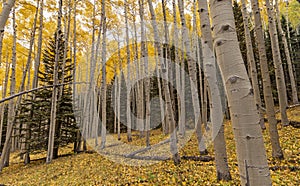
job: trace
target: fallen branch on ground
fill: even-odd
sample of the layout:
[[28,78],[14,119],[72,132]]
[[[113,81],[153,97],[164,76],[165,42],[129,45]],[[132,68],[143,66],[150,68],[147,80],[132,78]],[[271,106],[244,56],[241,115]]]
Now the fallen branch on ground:
[[215,159],[213,157],[209,156],[183,156],[180,158],[187,160],[200,161],[207,162],[212,161]]

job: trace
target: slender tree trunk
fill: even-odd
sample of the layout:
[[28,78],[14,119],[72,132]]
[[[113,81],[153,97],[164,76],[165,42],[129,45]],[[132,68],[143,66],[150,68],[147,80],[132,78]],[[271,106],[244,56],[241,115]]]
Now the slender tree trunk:
[[[95,120],[96,108],[98,103],[95,99],[97,94],[95,88],[95,78],[96,60],[97,50],[95,46],[96,44],[95,36],[96,28],[95,22],[96,18],[96,4],[95,0],[93,1],[92,18],[92,37],[91,56],[89,65],[90,70],[89,79],[90,84],[89,86],[87,98],[88,114],[88,118],[87,118],[89,126],[90,132],[93,133],[88,136],[90,137],[94,137],[95,139],[95,146],[99,145],[98,144],[98,128],[97,123],[99,123]],[[99,35],[101,32],[100,30]]]
[[288,71],[291,84],[292,94],[292,96],[293,104],[297,104],[299,103],[298,99],[296,83],[293,71],[292,63],[290,54],[289,49],[288,43],[286,37],[286,36],[282,28],[280,17],[280,13],[279,9],[278,0],[275,0],[276,16],[278,26],[279,34],[281,35],[282,41],[284,45],[284,49],[287,62],[288,66]]
[[133,41],[133,47],[134,47],[133,51],[135,67],[136,72],[135,79],[136,80],[137,80],[136,86],[134,86],[135,91],[135,95],[136,109],[137,116],[135,124],[136,124],[136,129],[140,130],[140,135],[141,139],[144,135],[145,125],[144,119],[145,113],[145,106],[144,87],[144,79],[142,78],[144,71],[143,65],[141,64],[142,60],[139,59],[138,52],[138,43],[137,45],[138,40],[137,36],[136,19],[134,15],[136,15],[136,12],[134,7],[132,19],[133,21],[133,28],[134,32],[132,37],[134,38]]
[[131,98],[130,94],[131,90],[129,89],[128,89],[130,86],[131,77],[130,79],[130,53],[129,40],[129,36],[128,19],[128,4],[127,0],[124,0],[125,6],[124,4],[125,12],[125,17],[126,35],[126,47],[127,57],[126,55],[127,62],[127,110],[126,108],[127,114],[127,121],[126,119],[127,125],[127,138],[128,142],[130,142],[132,141],[131,130],[131,106],[130,108],[131,102]]
[[47,155],[46,159],[46,163],[51,163],[54,154],[53,154],[55,138],[56,117],[57,104],[57,100],[58,90],[56,86],[58,83],[58,64],[59,56],[58,52],[59,50],[58,35],[61,30],[62,7],[62,0],[60,0],[59,3],[58,17],[58,21],[56,35],[55,57],[55,63],[53,75],[54,80],[53,81],[53,86],[51,103],[51,107],[50,124],[49,134],[48,145]]
[[203,84],[203,98],[202,113],[202,121],[205,128],[207,127],[207,115],[208,95],[207,97],[208,91],[208,83],[206,78],[204,75]]
[[[102,30],[103,28],[104,30],[104,24],[103,26],[105,19],[106,21],[106,14],[105,16],[102,12],[102,16],[100,22],[97,41],[95,52],[94,56],[95,55],[93,63],[95,70],[96,68],[96,64],[98,60],[99,51],[100,49],[101,35],[101,33],[103,37],[104,36]],[[95,140],[95,144],[98,145],[98,124],[99,122],[94,123],[93,125],[95,126],[94,129],[95,133],[94,135],[96,136]],[[101,91],[103,90],[103,87],[102,87],[96,91],[97,93],[97,95],[101,95]],[[105,6],[104,8],[103,6],[101,11],[105,13]],[[101,101],[101,100],[99,100],[99,107],[100,109]],[[102,65],[102,69],[102,71],[104,67]],[[101,69],[99,66],[99,71]],[[103,44],[102,42],[102,46],[103,48]],[[106,32],[105,35],[106,37]],[[101,72],[103,73],[103,71]],[[101,75],[103,76],[103,74]],[[103,79],[103,77],[101,78]],[[105,44],[106,46],[106,43]],[[106,80],[105,81],[106,83]],[[94,85],[94,82],[93,83]],[[94,86],[95,88],[95,85]],[[106,90],[106,87],[105,88]]]
[[144,0],[140,0],[138,1],[139,5],[139,11],[141,23],[141,61],[140,61],[144,66],[145,71],[142,73],[146,73],[141,75],[143,75],[147,78],[145,79],[143,78],[145,86],[145,111],[145,121],[146,141],[146,145],[147,147],[150,146],[150,80],[148,74],[149,76],[148,57],[148,51],[145,32],[144,13]]
[[[167,64],[167,58],[168,60],[170,56],[169,51],[169,36],[166,15],[166,0],[161,0],[162,5],[163,19],[163,30],[164,36],[162,40],[163,40],[162,48],[163,52],[163,62],[166,66],[165,65],[166,74],[166,78],[167,76],[169,81],[174,80],[170,77],[172,69],[172,68],[168,62]],[[165,129],[166,134],[171,132],[171,123],[167,120],[166,119],[165,126],[166,131]],[[171,105],[173,101],[172,100],[173,97],[171,96],[173,95],[169,85],[171,103]],[[175,120],[175,115],[174,118]],[[172,111],[173,113],[173,110]]]
[[254,17],[255,29],[254,29],[256,37],[256,41],[258,49],[259,54],[260,62],[261,73],[263,81],[263,89],[264,97],[266,108],[266,112],[269,124],[269,131],[271,140],[272,150],[272,155],[274,158],[278,158],[282,159],[283,157],[283,153],[280,146],[279,137],[277,127],[277,121],[275,115],[274,103],[271,86],[269,73],[267,57],[266,56],[265,41],[263,35],[262,24],[258,2],[257,0],[251,0],[251,4],[253,13],[254,13]]
[[[185,128],[186,122],[186,99],[185,101],[186,97],[185,91],[186,85],[186,81],[185,72],[186,74],[185,67],[185,54],[183,49],[180,54],[181,60],[181,70],[179,70],[179,75],[180,73],[179,80],[180,85],[181,83],[180,95],[182,98],[180,100],[181,109],[180,112],[181,112],[180,117],[181,117],[180,121]],[[182,31],[181,36],[181,48],[184,49],[184,45],[183,36],[184,33]]]
[[[71,0],[68,0],[68,7],[69,7],[68,11],[68,15],[65,15],[64,20],[64,26],[65,24],[64,33],[64,49],[63,54],[61,74],[62,74],[61,79],[58,79],[58,83],[60,84],[64,84],[66,60],[67,60],[67,54],[68,50],[67,50],[69,43],[70,24],[71,23],[70,18],[71,20]],[[55,135],[56,139],[54,143],[53,157],[56,159],[58,157],[59,143],[61,136],[60,132],[61,126],[60,122],[57,122],[56,126]],[[57,108],[61,108],[61,106],[60,105],[63,94],[64,89],[64,85],[63,85],[59,87],[58,92],[58,96],[57,100],[58,104]]]
[[242,13],[244,25],[245,34],[245,38],[247,51],[247,60],[249,65],[250,63],[250,71],[251,81],[253,89],[253,91],[256,103],[257,106],[260,114],[260,124],[262,129],[265,129],[264,118],[262,107],[262,103],[260,95],[259,85],[257,75],[256,61],[255,61],[252,43],[249,27],[248,20],[249,20],[249,16],[248,14],[245,0],[243,0],[241,1],[242,5]]
[[[15,118],[15,103],[13,99],[12,98],[9,102],[8,109],[8,114],[7,127],[5,143],[3,148],[2,153],[0,160],[0,173],[4,167],[9,166],[10,151],[11,145],[11,138],[13,131],[13,126]],[[13,39],[12,58],[11,68],[10,87],[10,94],[11,96],[15,94],[16,80],[16,46],[17,38],[16,27],[15,10],[15,6],[13,9],[13,18],[12,22],[13,30]]]
[[158,67],[164,80],[162,82],[164,93],[166,104],[166,119],[173,130],[174,131],[170,131],[171,135],[171,141],[170,146],[173,157],[174,164],[176,165],[180,163],[180,158],[177,145],[177,141],[175,132],[175,124],[174,115],[172,109],[169,86],[167,83],[168,78],[166,68],[166,64],[163,64],[162,55],[161,42],[158,34],[158,30],[157,26],[156,17],[153,6],[151,0],[148,0],[148,3],[151,16],[151,23],[154,30],[155,47],[157,52],[157,56],[159,61]]
[[158,77],[160,77],[160,73],[158,67],[158,59],[154,59],[156,60],[156,72],[158,79],[157,77],[158,89],[159,96],[160,100],[159,98],[160,104],[160,108],[161,114],[160,112],[162,124],[162,130],[163,134],[167,134],[168,128],[166,125],[165,116],[165,106],[164,102],[162,98],[163,93],[161,92],[163,92],[162,87],[162,82],[160,78]]
[[[5,74],[5,78],[3,88],[2,96],[3,98],[6,97],[7,91],[8,82],[9,76],[9,70],[10,70],[8,62],[8,53],[7,51],[6,57],[6,61]],[[0,123],[0,147],[1,145],[2,139],[2,135],[4,120],[4,111],[6,104],[4,104],[4,103],[0,105],[0,115],[1,113],[0,118],[1,116]]]
[[[73,24],[73,60],[74,66],[73,73],[73,77],[76,83],[77,79],[77,56],[76,58],[77,52],[77,38],[76,34],[77,28],[76,23],[78,22],[76,21],[77,15],[77,1],[74,1]],[[74,152],[78,152],[80,149],[81,145],[81,141],[82,137],[80,129],[79,131],[78,129],[77,134],[76,141],[74,145]],[[76,100],[78,99],[76,92],[77,94],[77,89],[76,84],[73,84],[73,107],[75,111]],[[78,119],[77,117],[76,119]]]
[[[188,35],[187,25],[186,23],[184,11],[184,5],[182,0],[178,0],[178,4],[181,21],[182,28],[183,32],[183,40],[186,52],[186,56],[188,65],[190,82],[194,85],[195,89],[191,89],[192,98],[195,120],[195,125],[197,138],[198,142],[198,146],[200,154],[207,154],[206,146],[205,145],[202,134],[201,124],[202,120],[200,116],[200,109],[198,94],[197,77],[196,66],[195,62],[192,58],[190,40],[189,42]],[[199,116],[198,118],[195,117]]]
[[272,5],[271,5],[269,0],[265,1],[267,7],[269,32],[270,33],[271,45],[275,70],[276,82],[277,90],[279,101],[281,120],[282,125],[285,126],[289,125],[289,121],[287,117],[287,113],[286,110],[288,105],[287,102],[286,88],[285,81],[282,64],[280,53],[276,23],[276,19],[274,19],[274,14]]
[[[185,111],[183,110],[185,107],[184,89],[181,89],[181,85],[180,78],[181,80],[180,73],[180,68],[178,67],[179,68],[175,68],[176,89],[177,90],[178,110],[177,112],[179,124],[179,135],[182,137],[186,136],[185,135]],[[173,44],[175,47],[175,57],[174,55],[175,60],[175,64],[179,66],[179,56],[178,49],[179,43],[177,39],[179,36],[178,31],[176,11],[176,0],[174,0],[172,1],[173,9],[173,18],[174,30],[174,34],[172,40]],[[183,91],[183,95],[182,93]],[[179,101],[178,99],[179,97]],[[180,104],[179,102],[180,100]]]
[[121,105],[120,101],[121,91],[122,75],[122,68],[121,51],[120,43],[119,34],[118,37],[118,49],[119,65],[119,71],[120,75],[119,73],[118,89],[117,103],[118,107],[117,105],[118,121],[117,126],[118,140],[121,140],[121,124],[120,120],[121,114]]
[[103,149],[105,148],[106,138],[106,25],[106,15],[105,4],[105,0],[102,0],[101,7],[102,5],[102,16],[103,24],[102,43],[102,80],[101,85],[102,91],[101,89],[102,107],[102,121],[101,138],[101,147],[99,148]]
[[115,61],[114,63],[114,73],[115,77],[113,86],[114,91],[113,91],[114,93],[113,97],[114,97],[113,101],[114,117],[114,134],[118,133],[117,132],[117,120],[118,118],[117,119],[118,113],[117,113],[118,111],[117,109],[118,105],[117,99],[118,91],[118,83],[119,85],[118,81],[119,81],[116,75],[117,75],[117,65]]
[[209,19],[207,1],[205,0],[198,0],[198,3],[200,16],[202,39],[203,62],[204,72],[206,78],[209,85],[210,91],[210,112],[212,127],[212,137],[214,141],[215,159],[216,163],[217,175],[217,180],[230,180],[231,178],[230,172],[229,170],[226,150],[226,146],[224,134],[224,126],[223,121],[224,115],[222,109],[221,95],[219,90],[217,78],[216,63],[215,57],[213,51],[213,40],[210,29],[211,27]]

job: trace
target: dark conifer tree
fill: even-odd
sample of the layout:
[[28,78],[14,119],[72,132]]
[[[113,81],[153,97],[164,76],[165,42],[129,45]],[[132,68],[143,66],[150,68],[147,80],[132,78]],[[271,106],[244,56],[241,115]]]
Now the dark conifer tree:
[[[53,75],[55,60],[55,52],[56,42],[58,42],[59,49],[58,66],[58,91],[59,89],[58,98],[55,132],[54,152],[53,157],[58,158],[58,151],[59,147],[64,146],[70,143],[75,142],[77,129],[72,103],[72,93],[73,71],[74,65],[69,57],[64,59],[65,44],[64,35],[61,31],[58,31],[50,41],[47,46],[43,51],[43,56],[40,67],[38,81],[39,79],[39,86],[44,86],[53,85]],[[21,109],[21,113],[19,117],[23,131],[21,136],[22,140],[26,145],[25,152],[38,152],[42,150],[47,150],[48,139],[49,135],[52,88],[46,88],[35,92],[24,100]],[[60,84],[64,83],[64,85]]]

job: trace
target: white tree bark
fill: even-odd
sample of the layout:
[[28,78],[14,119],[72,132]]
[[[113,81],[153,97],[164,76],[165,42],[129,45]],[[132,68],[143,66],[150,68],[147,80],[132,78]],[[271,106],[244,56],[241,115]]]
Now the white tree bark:
[[183,40],[185,49],[189,72],[189,76],[191,84],[194,84],[195,89],[191,89],[192,99],[193,104],[194,116],[199,116],[198,121],[195,117],[195,124],[196,132],[198,143],[198,147],[200,154],[207,154],[207,152],[205,144],[203,139],[202,134],[201,124],[202,120],[200,116],[200,107],[198,95],[197,77],[195,60],[192,59],[191,46],[188,36],[187,24],[186,23],[184,11],[184,5],[182,0],[178,0],[178,6],[180,15],[183,34]]
[[62,8],[62,0],[59,1],[58,19],[56,35],[57,39],[56,37],[55,56],[55,62],[53,74],[53,78],[54,78],[53,82],[53,86],[51,104],[50,124],[49,132],[48,145],[48,147],[46,161],[46,163],[51,163],[53,156],[54,145],[55,137],[56,118],[57,102],[58,89],[56,86],[58,83],[58,67],[59,53],[58,55],[59,47],[58,39],[59,37],[59,31],[61,31]]
[[118,60],[119,64],[119,69],[120,75],[119,73],[118,88],[117,105],[117,119],[118,117],[117,126],[118,140],[121,140],[121,124],[120,120],[121,114],[121,105],[120,101],[121,91],[122,75],[122,65],[121,54],[120,43],[119,34],[118,36],[118,52],[119,62]]
[[260,124],[262,129],[264,129],[266,128],[264,122],[264,117],[263,113],[261,100],[259,86],[257,75],[256,61],[255,61],[253,49],[250,32],[249,27],[249,22],[248,24],[249,16],[247,10],[246,4],[245,0],[243,0],[241,1],[242,5],[242,13],[244,25],[245,34],[245,38],[247,51],[247,60],[249,65],[250,63],[250,71],[251,81],[253,89],[254,96],[255,98],[256,104],[260,113]]
[[[12,98],[9,102],[8,109],[8,115],[7,126],[6,137],[0,160],[0,173],[4,167],[9,165],[10,152],[11,142],[11,138],[13,131],[13,125],[15,118],[15,103],[13,99]],[[13,39],[12,58],[11,68],[10,87],[10,94],[11,96],[15,94],[16,80],[16,45],[17,39],[16,26],[15,11],[15,7],[13,10],[13,19],[12,23],[13,29]]]
[[[2,98],[6,97],[8,84],[9,76],[9,70],[10,70],[9,66],[10,66],[8,62],[8,53],[7,51],[6,58],[6,62],[5,73],[5,77],[3,87]],[[6,104],[2,103],[4,104],[1,104],[0,109],[0,118],[1,116],[0,123],[0,142],[2,142],[2,133],[4,121],[4,111]]]
[[272,153],[273,157],[278,158],[283,158],[283,154],[280,145],[278,132],[277,127],[277,121],[275,115],[274,101],[273,98],[271,85],[268,66],[268,61],[266,55],[265,42],[263,34],[262,23],[260,12],[257,0],[251,0],[251,4],[253,13],[254,13],[254,17],[255,29],[254,29],[256,37],[256,41],[258,49],[259,54],[260,62],[261,73],[263,81],[263,89],[264,97],[266,108],[266,112],[269,124],[269,130],[271,141],[272,149]]
[[215,161],[216,161],[217,177],[218,180],[230,180],[231,176],[229,170],[226,150],[226,146],[224,134],[224,126],[223,122],[224,114],[222,110],[222,105],[220,91],[218,86],[216,60],[213,51],[213,40],[210,28],[211,26],[209,19],[207,1],[205,0],[198,0],[199,12],[200,16],[202,39],[203,63],[204,73],[209,86],[210,100],[211,100],[210,107],[210,115],[212,126],[212,137],[214,141]]
[[4,30],[7,20],[9,17],[10,12],[13,7],[15,3],[15,0],[7,0],[4,4],[3,2],[3,6],[2,11],[0,17],[0,32],[4,32]]
[[150,10],[152,27],[153,27],[154,31],[155,47],[157,52],[157,56],[159,61],[158,68],[159,69],[163,79],[162,84],[164,92],[165,99],[166,105],[166,119],[173,130],[170,130],[171,136],[171,138],[170,149],[173,156],[173,160],[175,165],[179,164],[180,162],[180,158],[178,150],[177,143],[175,127],[175,122],[174,115],[172,109],[169,86],[167,82],[168,78],[166,68],[166,64],[163,63],[162,55],[161,42],[160,38],[159,38],[157,25],[155,12],[151,0],[148,0],[149,10]]
[[214,46],[216,51],[218,64],[220,67],[225,84],[231,113],[231,119],[236,143],[236,147],[241,183],[241,185],[271,185],[270,172],[268,166],[262,133],[258,124],[259,120],[251,85],[246,70],[239,47],[237,37],[233,13],[232,6],[232,1],[228,0],[220,1],[210,0],[211,15],[214,38]]
[[[178,112],[177,110],[179,125],[178,123],[179,131],[179,135],[182,137],[186,136],[185,135],[185,104],[184,91],[184,87],[182,90],[181,85],[180,68],[175,68],[175,73],[176,85],[177,95],[178,95],[180,99],[180,103],[178,103]],[[172,1],[173,15],[174,33],[172,38],[173,46],[175,46],[175,64],[178,65],[179,65],[179,56],[178,49],[179,43],[177,39],[179,36],[178,32],[177,17],[176,4],[176,0],[174,0]]]
[[[126,50],[127,54],[126,58],[127,62],[127,87],[130,87],[130,80],[131,82],[130,75],[130,53],[129,40],[129,36],[128,19],[128,4],[127,0],[124,0],[125,6],[124,4],[125,13],[125,17],[126,35]],[[126,120],[127,128],[127,138],[128,142],[132,141],[131,130],[131,110],[131,106],[130,108],[131,103],[131,99],[130,92],[132,90],[127,90],[127,110],[126,108],[127,114]]]
[[146,79],[142,79],[144,80],[145,88],[145,117],[146,121],[145,121],[146,141],[146,145],[147,147],[150,146],[150,80],[148,77],[149,73],[148,58],[148,49],[146,41],[145,25],[144,20],[144,0],[139,0],[139,10],[141,25],[141,61],[140,61],[144,66],[145,71],[143,72],[146,73],[141,75],[145,75]]
[[269,32],[270,34],[272,53],[273,57],[273,61],[275,69],[275,73],[277,90],[279,101],[281,120],[282,125],[285,126],[289,125],[289,121],[287,117],[287,114],[286,110],[288,105],[287,100],[285,79],[283,71],[282,63],[281,58],[279,46],[278,37],[276,25],[276,19],[274,19],[274,17],[273,6],[271,5],[269,0],[265,1],[267,7]]
[[102,44],[102,77],[101,88],[102,110],[102,120],[101,139],[101,147],[99,148],[103,149],[105,148],[106,138],[106,31],[107,27],[106,22],[106,15],[105,0],[102,0],[101,7],[102,5],[102,12],[101,14],[103,22]]

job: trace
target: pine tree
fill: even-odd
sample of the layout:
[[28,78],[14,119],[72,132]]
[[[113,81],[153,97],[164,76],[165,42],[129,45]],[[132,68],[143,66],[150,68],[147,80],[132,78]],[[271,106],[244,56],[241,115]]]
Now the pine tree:
[[[64,36],[62,32],[58,31],[58,37],[56,33],[53,38],[49,41],[48,46],[44,50],[38,77],[39,81],[39,86],[47,86],[53,84],[53,75],[55,59],[55,52],[56,42],[58,42],[59,50],[58,71],[58,84],[62,84],[62,79],[64,79],[64,83],[63,88],[59,90],[58,96],[61,95],[61,99],[58,99],[57,107],[54,149],[53,157],[58,158],[58,151],[59,147],[63,146],[76,141],[76,136],[77,128],[73,111],[72,92],[73,72],[74,65],[69,57],[65,59],[66,62],[64,68],[63,66],[65,46]],[[23,134],[27,135],[21,135],[22,141],[26,143],[26,152],[37,152],[41,150],[47,150],[49,128],[50,122],[51,99],[52,95],[52,87],[50,88],[42,89],[27,97],[23,102],[19,118],[23,128]]]

